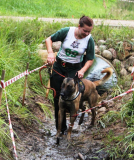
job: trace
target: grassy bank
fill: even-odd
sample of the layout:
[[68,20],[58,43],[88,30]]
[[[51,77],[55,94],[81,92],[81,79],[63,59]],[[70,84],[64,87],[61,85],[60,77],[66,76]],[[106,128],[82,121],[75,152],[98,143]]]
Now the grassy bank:
[[[0,37],[0,76],[3,70],[7,71],[6,72],[5,77],[5,81],[6,81],[21,73],[25,71],[27,62],[29,63],[29,70],[32,70],[43,65],[43,62],[38,55],[37,50],[39,44],[47,37],[59,29],[66,26],[70,26],[75,25],[68,22],[62,24],[57,22],[55,23],[46,23],[38,21],[38,19],[24,21],[18,22],[4,19],[0,21],[0,30],[1,28]],[[29,111],[28,106],[22,106],[21,101],[23,95],[24,85],[24,78],[23,78],[10,85],[6,89],[9,106],[11,117],[16,117],[21,120],[23,124],[30,123],[32,119],[36,119],[36,117]],[[115,28],[108,26],[103,26],[103,24],[100,26],[95,26],[92,35],[96,43],[100,39],[113,39],[110,42],[111,47],[115,48],[117,41],[125,40],[129,40],[134,37],[134,30],[129,28],[119,27],[121,28]],[[9,158],[10,152],[7,147],[6,147],[8,143],[11,143],[10,135],[8,129],[8,121],[5,103],[5,97],[3,93],[2,100],[2,105],[0,109],[0,126],[1,130],[0,135],[0,141],[1,147],[0,151],[7,159],[11,159],[11,157]],[[44,97],[46,90],[42,86],[40,82],[39,75],[38,71],[33,73],[28,76],[28,84],[27,89],[31,92],[28,92],[28,96],[33,96],[37,94]],[[130,121],[131,127],[132,129],[133,123],[133,115],[131,115],[131,120],[128,119],[126,114],[127,120]],[[52,102],[52,93],[49,94],[49,98]],[[44,77],[43,76],[44,80],[49,77]],[[133,146],[131,149],[132,150]]]
[[69,18],[78,18],[82,16],[83,14],[86,15],[90,16],[92,18],[97,18],[118,19],[126,19],[133,20],[134,18],[133,13],[134,7],[134,3],[122,2],[119,0],[82,0],[84,1],[76,0],[63,0],[65,1],[59,0],[51,0],[53,1],[45,0],[22,0],[24,1],[19,0],[13,1],[15,0],[2,0],[4,1],[0,1],[0,15],[25,16],[48,17]]

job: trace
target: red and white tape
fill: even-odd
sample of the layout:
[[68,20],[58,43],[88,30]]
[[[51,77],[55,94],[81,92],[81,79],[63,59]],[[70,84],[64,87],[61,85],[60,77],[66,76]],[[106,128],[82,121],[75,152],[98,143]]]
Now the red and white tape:
[[6,92],[5,87],[6,87],[11,84],[18,80],[19,79],[25,76],[26,75],[27,75],[34,72],[35,71],[36,71],[43,67],[47,65],[46,63],[45,65],[44,65],[33,70],[28,72],[28,70],[27,70],[24,72],[20,74],[9,80],[4,83],[4,80],[1,80],[0,87],[0,88],[4,88],[6,103],[8,116],[9,124],[10,133],[13,145],[14,152],[16,160],[18,160],[16,148],[14,136],[12,125],[10,115],[8,104]]
[[134,65],[132,69],[131,75],[134,75]]
[[2,79],[1,82],[0,87],[3,88],[4,88],[18,80],[26,75],[28,75],[32,73],[33,73],[33,72],[38,70],[44,66],[48,65],[46,64],[33,70],[28,72],[28,70],[27,70],[20,74],[12,78],[4,83],[4,82]]
[[132,88],[134,84],[134,66],[133,66],[131,74],[132,77],[133,75],[133,81],[131,87]]
[[8,115],[9,125],[10,133],[13,145],[14,152],[16,160],[18,160],[16,148],[15,142],[14,135],[13,131],[12,126],[10,115],[8,104],[6,92],[5,87],[4,89],[6,101],[7,111]]
[[[130,89],[127,91],[109,100],[107,102],[114,100],[120,97],[121,98],[127,94],[133,92],[134,90],[134,88]],[[91,112],[91,110],[96,108],[102,105],[104,103],[100,103],[102,104],[99,104],[96,106],[92,108],[90,108],[84,111],[80,112],[78,114],[71,116],[73,117],[77,116],[82,113],[89,112]]]

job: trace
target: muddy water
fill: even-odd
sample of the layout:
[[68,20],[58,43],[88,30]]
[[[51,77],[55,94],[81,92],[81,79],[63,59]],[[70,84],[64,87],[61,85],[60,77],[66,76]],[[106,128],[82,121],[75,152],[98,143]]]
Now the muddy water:
[[[79,129],[78,123],[79,117],[77,117],[73,130],[71,137],[71,141],[69,143],[66,139],[66,135],[60,137],[60,143],[58,146],[56,143],[56,139],[55,137],[56,131],[54,123],[54,120],[47,119],[43,124],[43,126],[40,126],[38,131],[35,129],[34,131],[34,126],[32,132],[25,132],[21,133],[20,137],[20,141],[17,141],[16,146],[17,144],[17,149],[18,159],[21,160],[76,160],[80,159],[87,160],[104,160],[108,159],[108,156],[106,152],[102,151],[100,151],[103,147],[103,145],[99,138],[93,138],[93,133],[94,135],[97,129],[96,126],[90,129],[87,129],[87,128],[89,124],[90,118],[86,115],[84,119],[84,123],[82,124],[80,128]],[[69,123],[68,119],[66,123]]]

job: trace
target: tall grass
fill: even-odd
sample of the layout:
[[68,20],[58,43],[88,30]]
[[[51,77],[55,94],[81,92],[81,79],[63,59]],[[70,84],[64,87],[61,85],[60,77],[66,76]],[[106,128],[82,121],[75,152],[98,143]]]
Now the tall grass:
[[78,18],[82,16],[84,14],[89,16],[92,18],[97,18],[118,19],[134,19],[133,13],[134,7],[134,3],[124,2],[119,1],[121,0],[82,0],[84,1],[78,0],[51,0],[24,0],[4,0],[0,1],[0,7],[1,7],[0,11],[0,15],[5,15],[24,16],[45,17],[50,17],[71,18]]
[[[95,0],[97,1],[91,0],[82,0],[84,1],[76,0],[78,1],[72,0],[63,0],[65,1],[59,0],[51,0],[53,1],[45,0],[22,0],[24,1],[18,0],[14,1],[14,0],[4,0],[0,2],[0,5],[2,9],[0,13],[2,15],[23,15],[46,17],[59,17],[72,18],[73,15],[75,19],[76,18],[77,18],[84,14],[90,15],[91,17],[95,18],[99,17],[103,18],[105,15],[106,10],[102,0]],[[108,0],[110,1],[106,1],[107,9],[109,9],[111,5],[115,3],[116,0]]]
[[124,103],[121,107],[121,111],[111,111],[109,112],[105,115],[102,118],[99,122],[103,128],[108,128],[106,127],[110,125],[113,126],[118,126],[118,122],[120,121],[123,123],[121,124],[124,129],[124,133],[118,134],[120,133],[116,133],[116,135],[114,135],[114,127],[112,128],[111,126],[111,129],[107,135],[107,139],[105,141],[105,151],[106,149],[108,153],[110,158],[114,160],[115,159],[119,159],[126,160],[124,159],[132,160],[134,157],[134,153],[133,155],[134,149],[134,127],[134,93],[133,93],[131,98],[130,99],[126,104],[125,101],[126,100],[121,100],[125,102]]

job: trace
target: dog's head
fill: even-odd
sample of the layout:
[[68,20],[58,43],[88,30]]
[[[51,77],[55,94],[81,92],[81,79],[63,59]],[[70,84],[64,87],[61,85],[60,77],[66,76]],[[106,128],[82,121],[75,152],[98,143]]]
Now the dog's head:
[[60,94],[61,98],[66,100],[72,96],[75,92],[76,90],[76,84],[73,78],[70,78],[68,77],[64,79],[62,85],[61,86],[61,90]]

